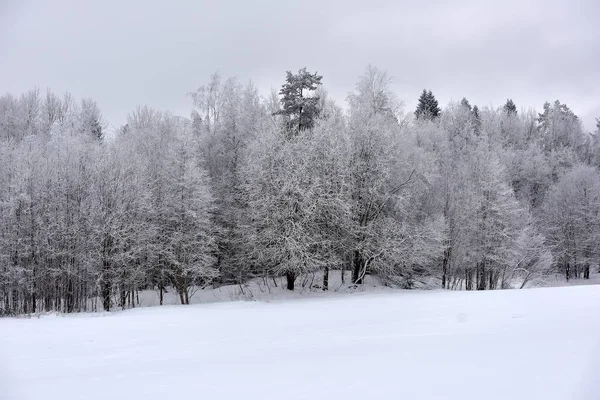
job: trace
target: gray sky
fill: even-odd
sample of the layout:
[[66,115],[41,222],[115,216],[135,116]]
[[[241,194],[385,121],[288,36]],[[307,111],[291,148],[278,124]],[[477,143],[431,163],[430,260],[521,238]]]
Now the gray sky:
[[544,102],[559,99],[567,104],[582,118],[587,129],[592,130],[600,113],[600,3],[596,0],[493,0],[414,1],[374,0],[291,1],[275,0],[156,1],[152,0],[0,0],[0,92],[21,93],[37,86],[60,93],[68,91],[78,98],[89,97],[97,101],[108,121],[118,127],[137,105],[147,105],[189,117],[191,102],[186,93],[207,82],[208,76],[218,70],[224,77],[235,76],[245,81],[251,78],[265,96],[271,87],[280,87],[287,70],[296,70],[305,66],[324,75],[323,84],[338,101],[343,101],[369,63],[393,75],[396,92],[412,112],[422,88],[431,89],[442,105],[466,96],[472,104],[500,106],[510,96],[519,107],[541,108]]

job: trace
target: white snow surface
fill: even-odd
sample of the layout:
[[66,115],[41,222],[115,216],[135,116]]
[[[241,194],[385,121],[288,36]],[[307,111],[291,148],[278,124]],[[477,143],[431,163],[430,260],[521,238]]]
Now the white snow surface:
[[399,291],[392,293],[358,293],[341,296],[266,302],[239,302],[141,308],[121,312],[0,320],[0,400],[209,399],[539,399],[600,399],[599,361],[600,319],[600,286],[573,287],[477,292],[424,291]]

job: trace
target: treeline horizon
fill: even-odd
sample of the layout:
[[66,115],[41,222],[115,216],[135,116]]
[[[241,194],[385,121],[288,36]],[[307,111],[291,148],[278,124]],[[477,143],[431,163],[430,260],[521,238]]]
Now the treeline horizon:
[[190,93],[192,111],[189,119],[139,106],[108,141],[106,124],[96,103],[34,90],[17,97],[7,94],[0,98],[0,316],[52,311],[68,312],[135,307],[139,290],[155,289],[162,305],[165,288],[176,290],[182,304],[188,304],[193,292],[206,287],[245,283],[254,278],[285,277],[288,290],[294,290],[298,276],[319,271],[324,277],[314,290],[328,290],[328,274],[352,271],[351,285],[362,285],[366,274],[376,275],[387,284],[410,289],[420,277],[440,277],[442,288],[456,290],[487,290],[525,287],[531,280],[557,273],[568,279],[589,279],[591,269],[599,267],[600,252],[600,121],[596,133],[586,133],[576,113],[558,100],[544,104],[541,111],[519,110],[512,100],[497,108],[472,106],[466,98],[441,107],[431,89],[423,89],[416,111],[404,110],[387,73],[369,66],[348,97],[345,110],[328,96],[321,76],[303,69],[287,73],[280,91],[262,96],[253,84],[213,74],[205,85]]

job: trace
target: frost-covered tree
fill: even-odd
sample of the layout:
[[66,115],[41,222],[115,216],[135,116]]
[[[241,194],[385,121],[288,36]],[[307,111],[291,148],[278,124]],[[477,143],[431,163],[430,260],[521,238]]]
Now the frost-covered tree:
[[468,152],[477,141],[477,136],[476,125],[473,119],[472,112],[469,108],[457,103],[452,102],[447,106],[439,119],[439,123],[446,134],[447,138],[458,151]]
[[200,87],[194,92],[187,93],[192,99],[198,116],[202,121],[204,126],[207,131],[212,132],[219,120],[221,104],[222,84],[222,79],[219,73],[217,72],[210,76],[208,84]]
[[[522,287],[553,270],[567,278],[589,278],[599,263],[600,199],[600,132],[585,134],[575,113],[559,102],[547,103],[540,114],[532,109],[517,113],[512,100],[498,108],[471,106],[467,100],[449,104],[442,114],[432,93],[424,90],[415,120],[408,119],[386,73],[370,66],[348,98],[348,109],[344,112],[327,94],[318,75],[303,71],[289,75],[280,97],[275,90],[264,99],[254,86],[215,75],[191,96],[195,106],[190,120],[140,106],[114,136],[104,137],[105,123],[96,102],[32,90],[22,95],[0,96],[0,313],[11,314],[51,311],[70,312],[133,307],[139,304],[139,291],[156,289],[162,305],[166,291],[174,292],[185,305],[195,291],[210,285],[239,284],[241,288],[252,279],[285,277],[289,289],[295,289],[299,277],[313,289],[328,289],[331,270],[352,271],[352,284],[360,284],[368,273],[387,283],[410,287],[423,278],[440,277],[443,288],[468,290]],[[306,277],[322,276],[320,283]]]
[[97,105],[93,100],[87,99],[83,99],[81,104],[79,121],[81,132],[86,135],[89,135],[94,138],[101,141],[104,136],[104,132],[106,128],[106,124]]
[[221,272],[222,283],[243,283],[250,276],[249,265],[246,259],[247,243],[244,238],[242,230],[248,223],[248,198],[246,186],[248,177],[244,175],[244,170],[250,161],[248,155],[248,146],[254,139],[259,131],[266,123],[267,116],[261,103],[256,88],[250,83],[244,88],[234,80],[228,80],[223,95],[223,108],[221,112],[222,117],[216,129],[215,138],[218,142],[220,150],[217,161],[220,165],[218,174],[214,174],[212,178],[212,185],[216,203],[216,207],[214,215],[219,230],[217,234],[218,240],[218,267]]
[[369,65],[366,70],[365,74],[360,78],[355,91],[348,96],[349,106],[355,109],[361,108],[368,116],[382,115],[398,121],[402,118],[402,110],[403,104],[391,89],[392,79],[385,71],[382,71],[371,65]]
[[544,112],[539,114],[538,121],[539,125],[538,128],[541,142],[544,149],[549,152],[555,150],[560,150],[564,148],[568,148],[579,152],[584,142],[584,136],[580,120],[566,104],[562,104],[557,100],[552,104],[546,102],[543,108]]
[[570,171],[566,173],[552,189],[543,207],[544,224],[549,242],[558,267],[565,275],[566,279],[582,277],[589,278],[591,265],[598,265],[599,260],[600,222],[600,176],[596,168],[582,165],[577,165]]
[[197,151],[196,139],[189,123],[176,120],[168,114],[146,110],[143,124],[137,124],[134,118],[130,120],[131,132],[128,136],[134,139],[139,152],[147,159],[143,172],[149,189],[149,200],[151,205],[148,215],[152,236],[148,238],[151,251],[147,254],[148,262],[152,267],[152,281],[158,286],[161,305],[165,286],[170,284],[177,290],[182,304],[189,303],[190,292],[196,284],[204,285],[216,276],[213,257],[215,250],[214,226],[211,217],[213,202],[207,175],[202,165],[202,160]]
[[596,131],[590,135],[588,143],[589,151],[589,157],[588,162],[596,167],[600,167],[600,119],[596,119]]
[[[370,272],[378,272],[386,276],[400,275],[405,271],[414,267],[414,262],[411,258],[412,249],[430,238],[416,235],[417,226],[412,223],[420,223],[424,221],[411,220],[411,213],[414,209],[415,195],[419,186],[416,182],[424,177],[424,172],[419,167],[419,157],[413,137],[404,132],[397,119],[387,111],[394,105],[376,101],[382,98],[394,99],[390,94],[389,80],[381,79],[383,72],[368,70],[367,74],[360,79],[354,92],[350,97],[350,115],[348,123],[350,146],[350,184],[354,230],[352,247],[353,283],[362,283],[365,275]],[[371,93],[382,93],[382,96],[374,97]]]
[[[251,247],[250,256],[262,273],[274,276],[286,276],[288,290],[294,290],[296,279],[299,275],[327,268],[332,261],[331,242],[335,237],[326,237],[324,229],[326,224],[336,224],[334,218],[339,207],[343,207],[343,202],[334,203],[343,187],[336,187],[336,180],[325,180],[326,176],[320,176],[314,173],[314,168],[323,169],[317,164],[318,151],[328,151],[332,148],[317,149],[313,137],[317,131],[307,130],[305,134],[288,140],[275,129],[262,131],[253,149],[251,171],[252,180],[249,185],[249,204],[252,211],[252,229],[249,235]],[[333,171],[343,171],[339,167]]]

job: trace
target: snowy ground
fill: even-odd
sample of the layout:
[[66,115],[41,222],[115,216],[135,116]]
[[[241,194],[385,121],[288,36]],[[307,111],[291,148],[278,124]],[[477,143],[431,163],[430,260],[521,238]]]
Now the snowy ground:
[[[351,272],[347,271],[345,275],[345,283],[342,283],[339,271],[330,274],[329,291],[324,292],[321,288],[322,282],[322,274],[318,273],[301,276],[296,281],[295,291],[286,290],[285,278],[267,279],[254,279],[242,285],[227,285],[215,288],[210,287],[195,291],[190,300],[190,304],[202,304],[220,302],[245,301],[259,301],[266,302],[299,299],[345,296],[349,294],[364,293],[369,293],[373,294],[398,292],[398,288],[389,287],[384,285],[375,277],[369,275],[365,277],[365,283],[361,285],[351,285]],[[159,305],[158,290],[146,290],[139,293],[141,307],[151,307]],[[164,293],[164,305],[176,305],[181,304],[176,291],[169,289],[168,293]],[[436,283],[433,287],[437,288],[441,285]]]
[[[351,272],[346,270],[345,279],[345,284],[341,282],[340,271],[332,271],[329,276],[329,292],[324,292],[320,289],[322,284],[322,273],[308,274],[297,279],[295,292],[291,292],[285,289],[285,278],[269,279],[255,279],[243,285],[230,285],[196,291],[190,300],[192,304],[200,304],[220,302],[245,301],[275,301],[305,298],[317,298],[341,296],[358,293],[367,294],[398,293],[398,287],[385,286],[374,276],[366,275],[364,284],[357,287],[349,284],[351,280]],[[600,285],[600,274],[593,271],[589,280],[579,279],[573,279],[567,282],[562,274],[549,275],[532,280],[526,287],[551,287],[589,285]],[[140,307],[150,307],[159,305],[158,291],[146,290],[139,293]],[[415,289],[441,289],[441,279],[434,276],[417,280],[413,282]],[[176,292],[170,289],[164,296],[164,305],[176,305],[181,303]],[[512,286],[518,289],[521,285],[522,280],[516,279]],[[115,304],[119,300],[115,298]]]
[[600,286],[575,287],[479,292],[409,291],[375,294],[365,293],[329,298],[258,302],[244,302],[144,308],[109,314],[84,314],[24,319],[0,319],[0,400],[141,399],[452,399],[600,399],[600,348]]

